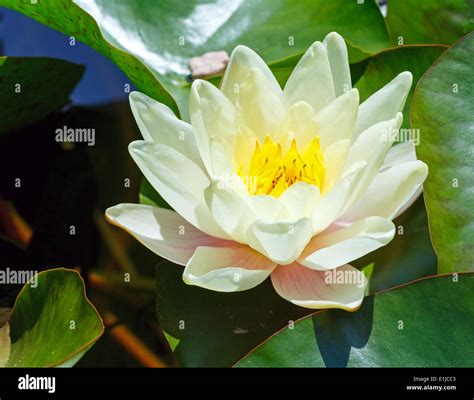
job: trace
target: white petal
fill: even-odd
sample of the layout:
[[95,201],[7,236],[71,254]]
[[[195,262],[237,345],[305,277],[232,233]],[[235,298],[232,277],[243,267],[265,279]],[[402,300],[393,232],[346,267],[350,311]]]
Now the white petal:
[[281,200],[270,195],[251,195],[247,196],[247,200],[253,210],[253,211],[260,221],[267,223],[272,223],[288,219],[290,215],[289,212]]
[[268,82],[270,89],[274,95],[281,93],[281,89],[275,77],[265,62],[261,59],[259,55],[249,48],[245,46],[239,45],[233,51],[230,57],[229,62],[223,77],[221,85],[221,90],[234,105],[235,105],[240,86],[246,77],[251,68],[256,68],[261,72]]
[[219,137],[211,137],[210,144],[209,148],[212,172],[212,178],[220,179],[228,177],[235,174],[234,149],[230,143],[226,141]]
[[106,209],[106,217],[109,222],[125,230],[153,252],[177,264],[184,265],[188,262],[197,247],[202,246],[212,246],[214,247],[226,245],[228,246],[230,242],[207,235],[194,227],[174,211],[145,205],[133,204],[120,204]]
[[309,268],[320,270],[328,270],[346,264],[363,256],[387,244],[393,239],[395,232],[395,225],[389,220],[378,217],[369,217],[365,219],[354,223],[348,227],[327,233],[323,233],[314,237],[307,246],[304,251],[298,262]]
[[281,146],[284,152],[289,149],[294,139],[295,139],[299,149],[304,149],[314,138],[318,133],[319,129],[316,118],[316,114],[311,106],[302,100],[290,106],[288,111],[279,131],[276,139]]
[[205,196],[207,204],[217,222],[226,233],[235,240],[242,243],[246,243],[247,239],[247,231],[249,226],[255,221],[256,217],[252,209],[244,197],[236,192],[232,187],[228,187],[225,181],[213,181],[209,187],[205,190]]
[[359,106],[359,93],[357,89],[353,89],[342,95],[318,112],[316,116],[316,122],[319,130],[318,134],[320,138],[322,150],[326,148],[332,144],[340,140],[348,139],[352,141],[355,129]]
[[173,209],[194,226],[212,236],[223,238],[229,238],[216,223],[204,201],[204,190],[210,184],[209,177],[193,162],[180,153],[170,147],[159,144],[141,141],[134,141],[129,146],[130,153],[142,172],[150,183]]
[[336,308],[349,311],[353,311],[359,308],[362,302],[367,281],[363,273],[348,264],[329,271],[319,271],[307,268],[301,265],[295,263],[287,266],[278,266],[271,275],[272,283],[277,293],[285,299],[296,305],[307,308],[316,309]]
[[311,220],[308,218],[303,218],[293,222],[266,223],[261,221],[257,221],[251,225],[248,231],[248,245],[263,254],[276,263],[284,265],[289,264],[298,258],[305,247],[311,238],[312,232]]
[[416,159],[415,144],[411,141],[408,141],[397,144],[394,144],[390,149],[386,156],[381,169],[395,165],[400,164],[411,161],[415,161]]
[[177,118],[170,108],[139,92],[132,92],[129,97],[129,100],[132,112],[143,136],[146,141],[152,141],[174,148],[201,167],[203,165],[194,137],[194,133],[191,125]]
[[[381,170],[396,165],[404,163],[411,161],[415,161],[417,159],[415,149],[415,144],[411,141],[406,141],[392,146],[387,155],[381,168]],[[397,213],[394,218],[395,219],[410,207],[417,199],[423,191],[423,187],[421,184],[416,191],[412,196]]]
[[279,198],[278,200],[282,202],[285,207],[288,211],[290,219],[299,219],[303,217],[307,217],[312,219],[315,207],[320,199],[320,191],[318,187],[304,182],[297,182],[286,189]]
[[335,92],[336,98],[351,89],[351,76],[350,72],[347,48],[346,44],[342,36],[335,32],[331,32],[324,39],[323,43],[327,50],[328,58],[333,78]]
[[314,233],[319,233],[325,229],[340,216],[353,191],[358,184],[363,174],[366,167],[366,161],[362,161],[354,166],[352,170],[346,172],[340,181],[339,181],[322,197],[320,202],[316,205],[313,217],[313,225]]
[[204,164],[211,175],[213,174],[210,152],[210,141],[212,137],[218,137],[232,145],[234,140],[235,130],[235,111],[234,107],[222,92],[210,83],[202,80],[197,80],[192,83],[190,98],[190,114],[195,136],[197,146]]
[[326,186],[330,188],[338,181],[340,177],[343,170],[348,152],[351,144],[350,139],[344,139],[333,143],[327,147],[324,151],[323,156],[325,171],[326,171],[324,181]]
[[251,158],[255,151],[258,139],[256,135],[248,128],[242,125],[238,129],[234,138],[234,144],[233,148],[235,165],[237,166],[237,170],[242,167],[243,174],[248,173]]
[[315,42],[306,52],[296,66],[289,78],[283,91],[287,106],[290,106],[299,101],[305,101],[311,105],[316,113],[335,99],[335,93],[331,70],[326,49],[321,42]]
[[220,292],[232,292],[241,291],[253,288],[265,280],[275,268],[275,264],[258,253],[246,246],[239,246],[221,248],[203,247],[198,247],[185,269],[183,275],[183,279],[185,283]]
[[394,118],[397,113],[403,111],[404,105],[412,84],[412,74],[407,71],[401,73],[389,83],[367,99],[360,106],[356,129],[356,135],[357,135],[376,123]]
[[365,218],[369,216],[378,216],[392,220],[396,216],[398,211],[409,201],[419,188],[427,177],[428,171],[428,166],[419,160],[396,165],[385,169],[376,175],[366,192],[362,196],[347,212],[341,219],[345,221],[354,221]]
[[284,109],[281,100],[281,96],[279,93],[275,94],[272,90],[270,84],[263,73],[258,68],[251,68],[242,82],[241,82],[235,105],[237,115],[235,125],[243,125],[249,128],[262,142],[266,135],[274,133],[281,123],[284,113]]
[[403,115],[399,112],[395,118],[385,121],[383,121],[371,126],[359,135],[351,147],[346,162],[346,168],[362,160],[369,162],[372,160],[377,159],[379,162],[378,168],[382,164],[395,139],[403,120]]
[[364,159],[367,163],[367,167],[357,187],[351,195],[350,199],[346,205],[346,210],[365,192],[375,176],[379,171],[382,164],[398,133],[398,130],[402,123],[404,117],[399,112],[394,119],[388,121],[384,121],[370,127],[359,136],[351,147],[348,154],[345,168],[349,168]]

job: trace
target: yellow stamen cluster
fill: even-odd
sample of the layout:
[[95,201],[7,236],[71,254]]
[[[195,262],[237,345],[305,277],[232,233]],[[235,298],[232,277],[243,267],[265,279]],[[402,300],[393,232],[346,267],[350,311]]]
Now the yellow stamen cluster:
[[303,181],[318,186],[321,190],[324,184],[325,170],[322,152],[320,146],[319,137],[315,136],[313,140],[308,144],[302,152],[298,152],[296,142],[294,139],[285,155],[283,156],[280,144],[276,143],[267,135],[263,144],[256,142],[255,150],[251,158],[249,168],[244,172],[244,165],[239,168],[239,174],[246,185],[250,194],[256,195],[261,194],[271,195],[278,198],[288,187],[297,182]]

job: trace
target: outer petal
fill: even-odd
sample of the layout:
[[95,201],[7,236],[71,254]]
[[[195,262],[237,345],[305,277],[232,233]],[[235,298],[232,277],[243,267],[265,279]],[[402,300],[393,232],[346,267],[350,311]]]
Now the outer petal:
[[414,143],[410,141],[406,141],[392,146],[387,154],[381,169],[396,165],[411,161],[415,161],[417,159],[416,156],[415,147]]
[[170,147],[155,143],[140,141],[134,141],[129,146],[130,153],[142,172],[151,184],[170,205],[184,218],[199,229],[212,236],[223,238],[229,238],[215,221],[205,203],[204,198],[204,190],[210,183],[206,174],[192,161]]
[[384,121],[370,127],[360,135],[350,149],[347,157],[345,169],[350,167],[364,159],[367,163],[367,167],[357,187],[351,195],[350,200],[346,203],[346,210],[365,192],[379,170],[397,135],[403,119],[402,114],[398,113],[394,119],[388,121]]
[[412,74],[406,71],[401,73],[389,83],[367,99],[360,106],[356,129],[357,135],[376,123],[394,118],[397,113],[402,111],[412,84]]
[[251,68],[256,68],[261,72],[268,82],[270,90],[276,95],[282,92],[278,82],[269,68],[259,55],[249,48],[245,46],[239,45],[233,51],[230,57],[229,62],[223,77],[221,85],[221,90],[234,105],[240,90],[240,86],[246,77]]
[[314,237],[307,246],[298,261],[301,264],[309,268],[320,270],[325,270],[332,269],[350,262],[359,258],[387,244],[393,239],[395,232],[395,225],[390,221],[380,217],[369,217],[351,225],[351,226],[327,233],[323,233]]
[[235,111],[234,107],[222,92],[210,83],[202,80],[195,80],[191,88],[190,101],[190,112],[191,120],[195,135],[196,143],[205,166],[211,175],[213,174],[212,163],[210,153],[210,142],[212,137],[218,137],[232,145],[234,140],[235,130]]
[[232,292],[241,291],[253,288],[265,280],[273,270],[276,265],[265,257],[246,246],[235,246],[218,248],[208,247],[198,247],[188,263],[183,274],[183,279],[185,283],[202,287],[206,289],[223,292]]
[[357,89],[353,89],[342,95],[318,112],[316,116],[316,122],[319,129],[318,134],[320,137],[321,145],[323,149],[340,140],[348,139],[352,141],[355,129],[359,106],[359,93]]
[[131,204],[120,204],[106,210],[106,216],[109,222],[125,230],[153,252],[177,264],[184,265],[188,262],[197,247],[202,246],[229,246],[230,242],[210,236],[200,231],[190,224],[174,211],[145,205]]
[[351,76],[350,72],[347,48],[346,44],[342,36],[335,32],[331,32],[324,39],[323,43],[327,50],[328,57],[333,79],[336,98],[351,89]]
[[362,196],[347,212],[341,219],[345,221],[354,221],[365,218],[369,216],[378,216],[392,220],[396,216],[398,211],[409,201],[422,184],[426,178],[428,173],[428,166],[419,160],[393,166],[385,169],[377,174],[367,190]]
[[276,270],[271,274],[272,283],[277,293],[285,299],[299,306],[314,309],[337,308],[352,311],[358,309],[362,302],[367,281],[363,273],[349,265],[345,265],[330,271],[319,271],[307,268],[296,263],[286,266],[278,266]]
[[153,141],[173,148],[187,157],[201,167],[203,164],[195,141],[193,129],[191,125],[177,118],[171,109],[140,92],[132,92],[129,97],[130,104],[133,114],[143,136],[146,141]]
[[289,106],[299,101],[305,101],[311,105],[316,113],[335,99],[335,93],[332,75],[327,53],[326,49],[321,42],[315,42],[306,52],[296,66],[288,80],[283,91],[287,106]]
[[305,247],[311,238],[312,232],[312,226],[310,218],[303,218],[293,222],[266,223],[258,221],[251,225],[248,231],[248,240],[249,246],[263,254],[276,263],[284,265],[289,264],[298,258]]
[[[392,146],[387,155],[381,168],[384,169],[396,165],[405,163],[410,161],[414,161],[418,158],[416,158],[415,146],[413,142],[409,141]],[[423,191],[423,187],[421,184],[412,196],[397,213],[394,218],[396,218],[400,215],[412,205],[421,194]]]

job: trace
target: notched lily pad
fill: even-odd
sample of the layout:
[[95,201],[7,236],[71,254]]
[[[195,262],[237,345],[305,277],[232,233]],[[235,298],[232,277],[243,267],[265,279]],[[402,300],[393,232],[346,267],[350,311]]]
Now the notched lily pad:
[[9,323],[10,331],[11,348],[10,355],[5,367],[46,367],[73,366],[91,346],[97,341],[104,331],[104,327],[101,318],[93,306],[86,297],[83,280],[76,271],[61,268],[42,272],[37,275],[37,285],[26,284],[19,294],[15,303]]

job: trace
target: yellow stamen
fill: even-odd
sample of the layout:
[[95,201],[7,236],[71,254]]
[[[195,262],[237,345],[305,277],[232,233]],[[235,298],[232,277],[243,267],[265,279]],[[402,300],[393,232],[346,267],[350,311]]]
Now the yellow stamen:
[[[313,140],[307,145],[301,153],[298,152],[296,142],[293,138],[290,148],[283,157],[280,144],[276,143],[267,135],[263,144],[256,142],[255,150],[251,158],[247,176],[243,180],[246,184],[250,194],[267,194],[276,197],[280,196],[288,187],[297,182],[303,181],[318,186],[321,190],[324,184],[325,170],[322,152],[320,146],[319,137],[315,136]],[[243,173],[246,169],[241,166],[238,171],[239,175],[244,178]]]

